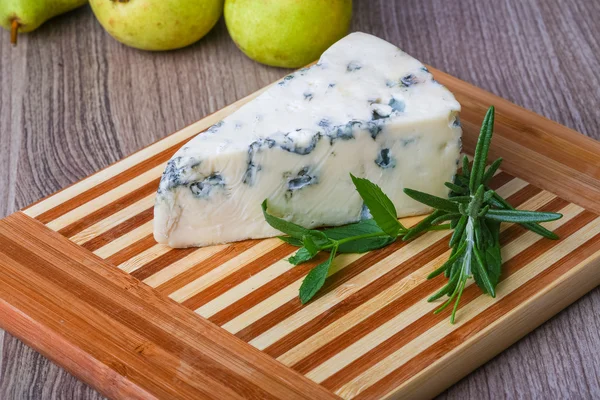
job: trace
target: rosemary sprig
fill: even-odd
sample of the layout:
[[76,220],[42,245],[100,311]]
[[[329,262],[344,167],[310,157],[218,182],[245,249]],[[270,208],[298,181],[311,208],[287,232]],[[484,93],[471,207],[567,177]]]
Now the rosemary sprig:
[[348,225],[322,230],[308,229],[270,214],[267,209],[267,199],[262,204],[264,217],[270,225],[289,236],[279,237],[284,241],[300,248],[288,261],[296,265],[312,260],[321,250],[330,252],[328,259],[315,267],[308,273],[301,286],[299,296],[303,304],[309,301],[322,287],[329,273],[333,261],[337,253],[361,253],[387,246],[398,239],[409,240],[427,231],[453,229],[449,244],[452,250],[449,258],[444,264],[429,275],[430,279],[443,273],[448,280],[447,284],[428,299],[434,301],[444,296],[449,298],[434,312],[439,313],[454,303],[450,321],[454,324],[461,297],[469,279],[473,278],[483,292],[495,297],[502,266],[499,236],[501,222],[519,223],[526,228],[549,239],[558,239],[555,234],[537,223],[555,220],[563,216],[556,213],[515,210],[511,205],[487,185],[500,166],[502,159],[495,160],[486,170],[488,152],[493,134],[494,116],[494,107],[490,107],[483,122],[471,168],[468,158],[464,156],[462,173],[455,175],[454,182],[445,182],[450,191],[448,199],[409,189],[404,190],[408,196],[433,208],[433,212],[414,227],[407,229],[396,219],[397,213],[393,203],[375,183],[351,175],[352,180],[373,218]]
[[556,213],[515,210],[507,201],[489,188],[488,183],[500,166],[502,159],[495,160],[486,170],[487,159],[493,131],[495,109],[490,107],[484,119],[476,147],[472,166],[469,165],[468,157],[464,156],[462,172],[455,176],[454,182],[445,184],[451,190],[448,200],[410,189],[405,189],[405,193],[412,198],[435,209],[434,213],[409,230],[403,238],[407,240],[443,221],[449,221],[454,230],[449,243],[452,250],[449,260],[428,277],[433,278],[442,273],[448,278],[448,283],[428,299],[434,301],[446,295],[448,299],[434,312],[439,313],[454,302],[450,320],[454,324],[461,296],[469,279],[473,278],[483,292],[495,297],[496,289],[501,272],[502,262],[499,237],[501,222],[519,223],[526,228],[549,239],[557,239],[557,235],[537,224],[540,222],[551,221],[561,218],[561,214]]

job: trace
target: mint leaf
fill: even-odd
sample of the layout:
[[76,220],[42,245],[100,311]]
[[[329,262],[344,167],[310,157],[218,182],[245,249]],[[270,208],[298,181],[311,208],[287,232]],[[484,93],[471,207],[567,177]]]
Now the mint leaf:
[[298,239],[302,239],[305,235],[309,234],[309,230],[301,226],[291,222],[282,219],[272,215],[268,213],[267,208],[267,200],[265,199],[261,205],[264,216],[267,223],[274,228],[294,238]]
[[380,187],[366,179],[356,177],[350,174],[356,189],[365,203],[378,226],[391,237],[397,237],[401,230],[405,230],[398,220],[396,210],[392,202],[383,192]]
[[328,259],[311,270],[307,275],[303,281],[299,291],[299,296],[302,304],[305,304],[313,298],[314,296],[323,285],[326,279],[337,250],[334,246]]
[[289,236],[278,236],[278,238],[286,243],[294,246],[301,247],[303,246],[302,240]]
[[381,236],[373,237],[361,238],[348,242],[339,244],[338,253],[362,253],[383,247],[395,241],[394,237],[387,236],[373,219],[368,219],[352,224],[332,228],[324,230],[323,233],[329,238],[335,240],[341,240],[346,238],[362,236],[363,235],[381,233]]
[[305,247],[301,247],[295,254],[288,259],[289,262],[294,265],[298,265],[302,263],[306,262],[312,259],[319,252],[312,252],[306,248]]
[[303,244],[305,249],[313,256],[317,254],[319,250],[319,246],[314,241],[313,236],[307,235],[306,234],[303,238]]

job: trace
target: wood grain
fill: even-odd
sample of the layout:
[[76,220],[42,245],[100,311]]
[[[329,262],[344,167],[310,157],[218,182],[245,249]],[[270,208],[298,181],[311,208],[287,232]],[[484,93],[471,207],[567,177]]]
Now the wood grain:
[[[281,76],[285,71],[264,67],[249,61],[234,48],[221,22],[202,42],[181,51],[162,54],[143,53],[120,46],[103,33],[87,8],[48,23],[35,33],[21,38],[17,50],[0,41],[0,133],[3,145],[0,151],[0,204],[4,215],[73,182],[146,145],[164,135],[230,103]],[[593,137],[600,138],[600,110],[591,103],[600,97],[599,78],[597,74],[600,7],[593,1],[468,1],[464,2],[416,1],[357,1],[353,29],[374,33],[401,46],[409,53],[438,68]],[[554,397],[591,398],[599,396],[600,360],[593,356],[600,343],[600,290],[596,290],[448,392],[448,398],[491,398],[499,392],[512,397]],[[74,380],[8,336],[2,365],[0,398],[77,398],[82,392]]]

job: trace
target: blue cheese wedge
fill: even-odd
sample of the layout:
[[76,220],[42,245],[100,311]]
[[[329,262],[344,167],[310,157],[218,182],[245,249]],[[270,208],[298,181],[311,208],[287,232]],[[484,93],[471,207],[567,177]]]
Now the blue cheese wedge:
[[355,33],[342,39],[325,52],[317,64],[289,75],[251,102],[193,139],[178,151],[168,163],[159,185],[154,212],[154,236],[157,241],[173,247],[203,246],[247,239],[268,237],[280,234],[265,222],[261,209],[262,200],[268,199],[269,212],[308,228],[340,225],[354,222],[369,215],[350,179],[350,173],[378,184],[394,203],[399,217],[427,213],[429,209],[406,196],[402,190],[407,187],[442,196],[448,196],[444,183],[452,179],[457,167],[461,147],[460,106],[450,91],[435,81],[424,65],[388,42],[367,34]]

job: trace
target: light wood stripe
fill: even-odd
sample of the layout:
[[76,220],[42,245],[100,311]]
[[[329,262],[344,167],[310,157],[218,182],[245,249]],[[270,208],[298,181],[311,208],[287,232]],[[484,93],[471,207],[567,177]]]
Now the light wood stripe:
[[106,218],[74,235],[69,239],[78,244],[83,244],[106,232],[111,229],[146,210],[154,206],[155,195],[151,194],[131,205],[120,210]]
[[[94,213],[100,213],[103,215],[109,216],[119,209],[117,207],[108,207],[112,204],[119,206],[124,203],[122,199],[135,195],[137,190],[149,185],[149,187],[144,195],[136,199],[137,200],[157,191],[158,186],[158,182],[167,163],[163,163],[126,182],[121,185],[78,207],[47,223],[46,226],[54,230],[59,231],[77,222],[80,225]],[[65,236],[69,237],[74,235],[74,233],[66,232],[60,232]]]
[[206,318],[210,318],[219,311],[223,309],[226,305],[230,305],[253,292],[265,284],[272,281],[277,277],[282,275],[292,269],[297,267],[284,259],[274,263],[267,268],[252,276],[243,282],[203,305],[195,310],[197,313]]
[[82,244],[82,247],[92,252],[104,246],[114,240],[134,230],[145,223],[152,221],[153,215],[153,207],[150,207],[142,212],[111,228],[105,232]]
[[209,286],[234,273],[252,261],[282,245],[279,239],[268,239],[260,242],[242,253],[222,264],[183,286],[169,295],[174,301],[182,302],[188,299],[197,293],[205,289]]
[[165,268],[152,275],[144,280],[145,283],[152,287],[156,287],[167,282],[195,265],[200,263],[229,246],[230,245],[218,245],[209,247],[199,248],[188,256],[181,259],[171,264]]
[[[174,292],[200,277],[232,259],[240,255],[260,242],[259,240],[247,240],[245,241],[232,243],[205,260],[197,264],[177,275],[172,279],[158,286],[157,289],[163,294],[168,295]],[[166,260],[160,258],[152,262],[153,265],[148,265],[144,274],[138,277],[138,279],[145,279],[155,273],[165,268],[173,262],[187,256],[197,249],[174,250],[164,256]]]
[[[515,291],[522,287],[526,287],[534,282],[535,278],[546,270],[560,263],[561,255],[572,252],[589,241],[599,242],[600,225],[597,221],[582,228],[577,235],[572,235],[545,253],[540,253],[537,258],[499,283],[496,299],[482,294],[463,306],[460,317],[455,325],[449,324],[442,320],[425,334],[420,336],[375,365],[365,372],[339,388],[335,393],[344,398],[353,398],[379,381],[384,377],[389,375],[409,361],[414,356],[419,354],[421,349],[426,349],[448,336],[496,304],[502,304],[501,301]],[[582,260],[588,257],[586,253]]]
[[131,245],[107,258],[106,257],[106,261],[115,265],[119,265],[125,262],[130,259],[136,255],[149,249],[156,244],[153,235],[148,235],[139,240],[135,242]]
[[[290,289],[286,288],[255,305],[250,309],[240,314],[232,320],[222,325],[226,329],[236,334],[243,339],[249,341],[271,328],[284,319],[292,315],[303,307],[296,301],[297,293]],[[400,246],[407,245],[404,243],[397,243],[389,246],[379,251],[370,253],[364,258],[359,267],[353,268],[353,273],[357,274],[363,270],[368,268],[388,255],[398,250]],[[527,183],[517,178],[516,177],[497,190],[502,196],[509,197],[520,190],[527,186]],[[326,293],[350,279],[351,275],[347,274],[346,276],[331,277],[326,283],[322,293]],[[301,284],[302,278],[290,284],[296,288]],[[274,305],[277,304],[278,313],[274,313]]]
[[[352,349],[363,354],[357,357],[350,348],[332,357],[341,362],[346,362],[346,366],[341,368],[332,365],[330,360],[314,369],[307,376],[313,376],[318,381],[330,389],[337,389],[359,376],[391,354],[398,351],[408,343],[420,336],[429,336],[424,334],[436,324],[443,321],[447,322],[450,309],[439,315],[424,312],[421,318],[404,329],[395,332],[387,338],[370,344],[368,340],[358,341],[368,349],[358,346],[357,342],[352,344]],[[522,238],[513,245],[506,247],[504,256],[508,261],[503,264],[508,276],[525,267],[544,252],[560,246],[563,241],[551,241],[540,238],[531,232],[527,232]],[[562,237],[566,237],[586,226],[595,217],[587,212],[582,212],[574,218],[562,224],[558,230]],[[481,292],[475,285],[466,289],[461,302],[463,306],[479,296]],[[460,312],[458,318],[464,318]],[[344,355],[353,359],[344,358]]]
[[100,257],[105,259],[126,248],[140,240],[152,234],[153,230],[153,221],[149,221],[126,234],[114,240],[94,251],[94,253]]
[[141,253],[127,261],[119,265],[118,264],[118,268],[128,273],[131,273],[137,270],[151,261],[163,255],[172,250],[168,245],[157,244],[151,248]]

